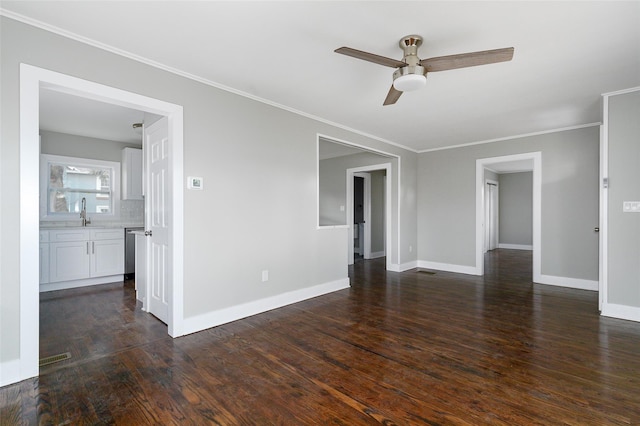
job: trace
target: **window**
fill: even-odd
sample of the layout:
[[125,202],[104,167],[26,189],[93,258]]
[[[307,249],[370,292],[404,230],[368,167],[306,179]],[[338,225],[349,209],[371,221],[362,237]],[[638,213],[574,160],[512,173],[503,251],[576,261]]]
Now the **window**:
[[78,218],[82,209],[82,200],[84,199],[88,217],[97,219],[104,218],[112,219],[119,216],[119,186],[120,164],[116,162],[49,155],[41,155],[41,179],[40,198],[41,220],[70,220]]

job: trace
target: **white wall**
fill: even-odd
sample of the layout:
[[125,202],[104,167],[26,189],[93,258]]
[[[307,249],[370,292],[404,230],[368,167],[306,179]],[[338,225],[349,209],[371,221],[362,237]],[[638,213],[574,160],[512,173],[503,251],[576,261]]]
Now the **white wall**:
[[[20,357],[19,321],[20,291],[19,260],[20,186],[16,179],[19,174],[19,67],[21,62],[184,106],[184,175],[202,176],[205,182],[203,191],[184,191],[184,319],[203,327],[229,318],[229,313],[242,312],[242,307],[257,302],[347,279],[347,229],[318,230],[316,201],[317,135],[321,134],[399,156],[403,168],[398,178],[403,189],[393,195],[397,225],[391,239],[396,248],[402,242],[400,253],[392,262],[403,263],[415,261],[415,254],[408,251],[408,245],[416,246],[416,154],[365,136],[234,94],[2,17],[1,26],[1,91],[0,193],[3,201],[0,206],[1,251],[0,268],[0,365],[9,365]],[[261,271],[269,269],[269,282],[261,283]]]
[[475,267],[475,168],[477,159],[541,151],[542,175],[542,253],[541,262],[542,274],[547,276],[583,280],[598,283],[598,235],[593,231],[598,223],[598,187],[599,131],[597,126],[490,143],[423,153],[419,155],[418,196],[418,260],[460,267]]

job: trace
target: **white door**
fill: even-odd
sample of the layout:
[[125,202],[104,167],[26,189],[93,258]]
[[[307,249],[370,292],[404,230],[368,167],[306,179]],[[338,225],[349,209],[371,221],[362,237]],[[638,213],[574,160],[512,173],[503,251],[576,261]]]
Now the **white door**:
[[485,252],[497,248],[498,242],[498,184],[494,181],[486,181],[485,186]]
[[148,234],[146,251],[147,267],[147,297],[148,303],[147,310],[166,324],[168,321],[169,293],[171,282],[171,262],[172,256],[169,243],[171,224],[171,198],[169,168],[169,160],[168,119],[165,117],[144,130],[145,188],[145,230]]

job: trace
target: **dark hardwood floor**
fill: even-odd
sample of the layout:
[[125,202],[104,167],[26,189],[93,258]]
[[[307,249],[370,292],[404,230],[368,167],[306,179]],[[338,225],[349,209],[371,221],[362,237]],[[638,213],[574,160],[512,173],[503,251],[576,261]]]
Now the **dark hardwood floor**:
[[384,272],[384,259],[358,262],[350,269],[351,288],[181,338],[169,339],[165,326],[137,309],[131,286],[118,284],[43,294],[41,301],[41,356],[71,351],[72,359],[41,368],[40,377],[0,389],[0,424],[185,424],[300,425],[304,424],[493,425],[567,424],[578,425],[637,424],[640,420],[640,324],[598,316],[596,292],[531,284],[531,252],[498,250],[487,255],[485,278],[442,272]]

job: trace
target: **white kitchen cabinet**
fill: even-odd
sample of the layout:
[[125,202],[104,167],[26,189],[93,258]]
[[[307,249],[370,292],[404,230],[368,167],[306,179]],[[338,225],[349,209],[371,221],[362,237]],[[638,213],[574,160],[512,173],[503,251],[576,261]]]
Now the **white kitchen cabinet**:
[[91,230],[91,236],[90,277],[96,277],[121,274],[124,273],[124,229],[109,229],[107,230]]
[[142,150],[134,148],[124,148],[122,151],[121,174],[122,192],[122,200],[143,200],[143,178],[142,155]]
[[59,283],[55,286],[49,286],[51,290],[103,283],[123,279],[117,276],[124,274],[124,232],[122,228],[108,229],[85,229],[59,230],[49,230],[49,283]]
[[88,278],[90,269],[90,254],[89,241],[70,241],[62,242],[50,243],[49,247],[50,255],[50,273],[49,282],[55,282],[68,281]]
[[48,231],[40,231],[39,263],[39,284],[45,284],[49,282],[49,238],[48,240],[49,235]]

